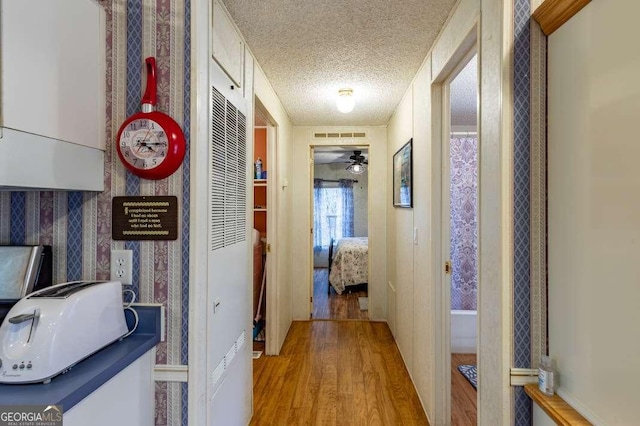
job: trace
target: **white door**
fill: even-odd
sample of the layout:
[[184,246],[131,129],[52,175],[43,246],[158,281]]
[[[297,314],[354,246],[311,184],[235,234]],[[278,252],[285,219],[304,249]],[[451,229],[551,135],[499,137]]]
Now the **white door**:
[[[216,425],[247,424],[251,415],[252,378],[251,373],[251,345],[252,339],[249,286],[250,278],[249,270],[250,265],[247,202],[247,189],[249,185],[248,150],[247,116],[216,88],[211,86],[212,123],[209,156],[210,219],[209,224],[207,342],[201,342],[207,345],[207,369],[209,373],[207,394],[209,424]],[[239,101],[239,108],[247,106]]]

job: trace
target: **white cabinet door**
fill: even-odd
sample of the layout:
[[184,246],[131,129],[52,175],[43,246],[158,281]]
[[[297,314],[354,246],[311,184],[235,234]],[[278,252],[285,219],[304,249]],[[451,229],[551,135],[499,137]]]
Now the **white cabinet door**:
[[77,404],[68,411],[64,412],[63,422],[65,426],[84,426],[88,425],[97,426],[152,426],[154,422],[154,405],[155,385],[152,377],[156,350],[149,351]]
[[2,1],[0,13],[2,75],[0,86],[1,107],[0,112],[0,126],[54,139],[104,150],[105,146],[105,24],[103,8],[94,0],[14,0]]
[[212,31],[212,56],[237,86],[241,86],[243,82],[243,74],[244,44],[232,21],[218,2],[214,2],[213,8]]

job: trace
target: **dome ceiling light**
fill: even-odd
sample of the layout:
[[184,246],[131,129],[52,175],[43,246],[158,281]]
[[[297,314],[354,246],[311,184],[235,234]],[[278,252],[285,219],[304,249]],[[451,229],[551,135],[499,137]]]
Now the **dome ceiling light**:
[[353,89],[340,89],[338,92],[338,97],[336,103],[337,108],[340,112],[344,113],[348,113],[352,111],[354,107],[355,103],[353,96]]

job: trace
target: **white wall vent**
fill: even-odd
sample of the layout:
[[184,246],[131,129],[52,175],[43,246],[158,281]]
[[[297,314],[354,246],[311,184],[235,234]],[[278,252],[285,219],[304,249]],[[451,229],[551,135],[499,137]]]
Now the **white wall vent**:
[[226,354],[216,367],[212,373],[212,386],[214,390],[214,394],[217,389],[226,370],[228,370],[237,354],[241,352],[246,342],[246,330],[243,330],[239,337],[237,339],[232,345]]
[[210,152],[211,204],[211,249],[216,250],[246,240],[246,118],[218,91],[212,86],[212,128]]
[[326,132],[328,133],[322,132],[314,132],[314,138],[366,138],[366,132]]

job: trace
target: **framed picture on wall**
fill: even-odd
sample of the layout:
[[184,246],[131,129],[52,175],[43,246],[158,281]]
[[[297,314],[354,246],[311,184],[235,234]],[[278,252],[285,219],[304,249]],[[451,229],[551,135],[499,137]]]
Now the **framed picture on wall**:
[[394,207],[408,208],[412,208],[412,138],[407,143],[396,152],[393,157],[393,203]]

